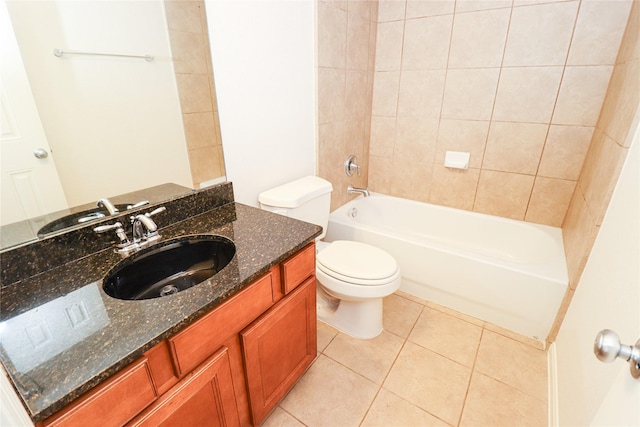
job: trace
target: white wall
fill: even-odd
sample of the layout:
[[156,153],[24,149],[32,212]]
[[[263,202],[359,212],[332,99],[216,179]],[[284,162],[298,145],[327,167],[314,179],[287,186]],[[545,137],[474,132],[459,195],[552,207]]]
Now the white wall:
[[558,409],[560,426],[623,426],[640,425],[640,382],[630,376],[628,363],[620,359],[608,364],[599,361],[593,354],[593,344],[596,334],[604,328],[616,331],[625,345],[634,344],[640,337],[640,165],[640,135],[638,127],[618,182],[591,254],[556,341],[557,365]]
[[236,201],[257,206],[257,196],[261,191],[294,179],[315,173],[315,40],[314,0],[280,1],[240,0],[205,0],[208,22],[226,168],[228,180],[233,182]]
[[33,423],[29,417],[20,400],[6,375],[4,367],[0,365],[0,426],[7,427],[26,427],[33,426]]
[[[167,182],[192,186],[177,89],[171,55],[163,1],[104,0],[92,1],[21,1],[11,0],[7,3],[41,119],[55,159],[68,202],[73,206]],[[95,52],[155,55],[155,60],[113,58],[65,55],[62,59],[53,55],[54,48]]]

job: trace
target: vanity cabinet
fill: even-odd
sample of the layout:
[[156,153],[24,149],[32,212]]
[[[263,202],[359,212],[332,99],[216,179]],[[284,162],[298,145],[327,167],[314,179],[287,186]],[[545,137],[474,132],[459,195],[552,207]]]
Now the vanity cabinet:
[[312,243],[175,335],[158,344],[129,366],[38,426],[80,426],[89,425],[112,426],[257,426],[307,369],[316,356],[315,244]]

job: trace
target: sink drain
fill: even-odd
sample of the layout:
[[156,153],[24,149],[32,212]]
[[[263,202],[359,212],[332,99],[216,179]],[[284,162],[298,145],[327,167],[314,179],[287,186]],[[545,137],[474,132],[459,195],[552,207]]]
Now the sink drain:
[[166,285],[161,289],[159,294],[160,294],[161,297],[171,295],[176,293],[179,291],[178,287],[177,287],[173,285]]

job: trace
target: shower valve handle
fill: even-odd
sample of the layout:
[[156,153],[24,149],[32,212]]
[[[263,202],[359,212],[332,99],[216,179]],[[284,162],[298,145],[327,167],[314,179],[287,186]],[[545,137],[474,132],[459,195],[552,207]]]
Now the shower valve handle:
[[360,176],[361,172],[360,171],[360,167],[357,163],[357,159],[355,155],[352,154],[347,157],[344,164],[345,168],[345,172],[347,176],[352,176],[355,170],[357,172],[357,176]]

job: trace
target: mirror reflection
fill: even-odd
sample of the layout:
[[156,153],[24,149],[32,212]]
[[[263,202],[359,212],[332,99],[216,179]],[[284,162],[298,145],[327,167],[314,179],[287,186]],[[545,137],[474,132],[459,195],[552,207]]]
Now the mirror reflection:
[[[163,0],[140,1],[130,0],[81,1],[59,0],[35,1],[3,0],[0,6],[2,39],[2,148],[0,225],[16,224],[57,212],[77,212],[79,206],[94,207],[99,199],[135,192],[169,182],[186,191],[224,181],[225,174],[206,19],[203,1]],[[70,54],[54,55],[54,49],[104,54],[153,56],[152,60],[137,57]],[[41,222],[32,231],[13,244],[35,239]],[[142,200],[126,200],[127,205]]]

